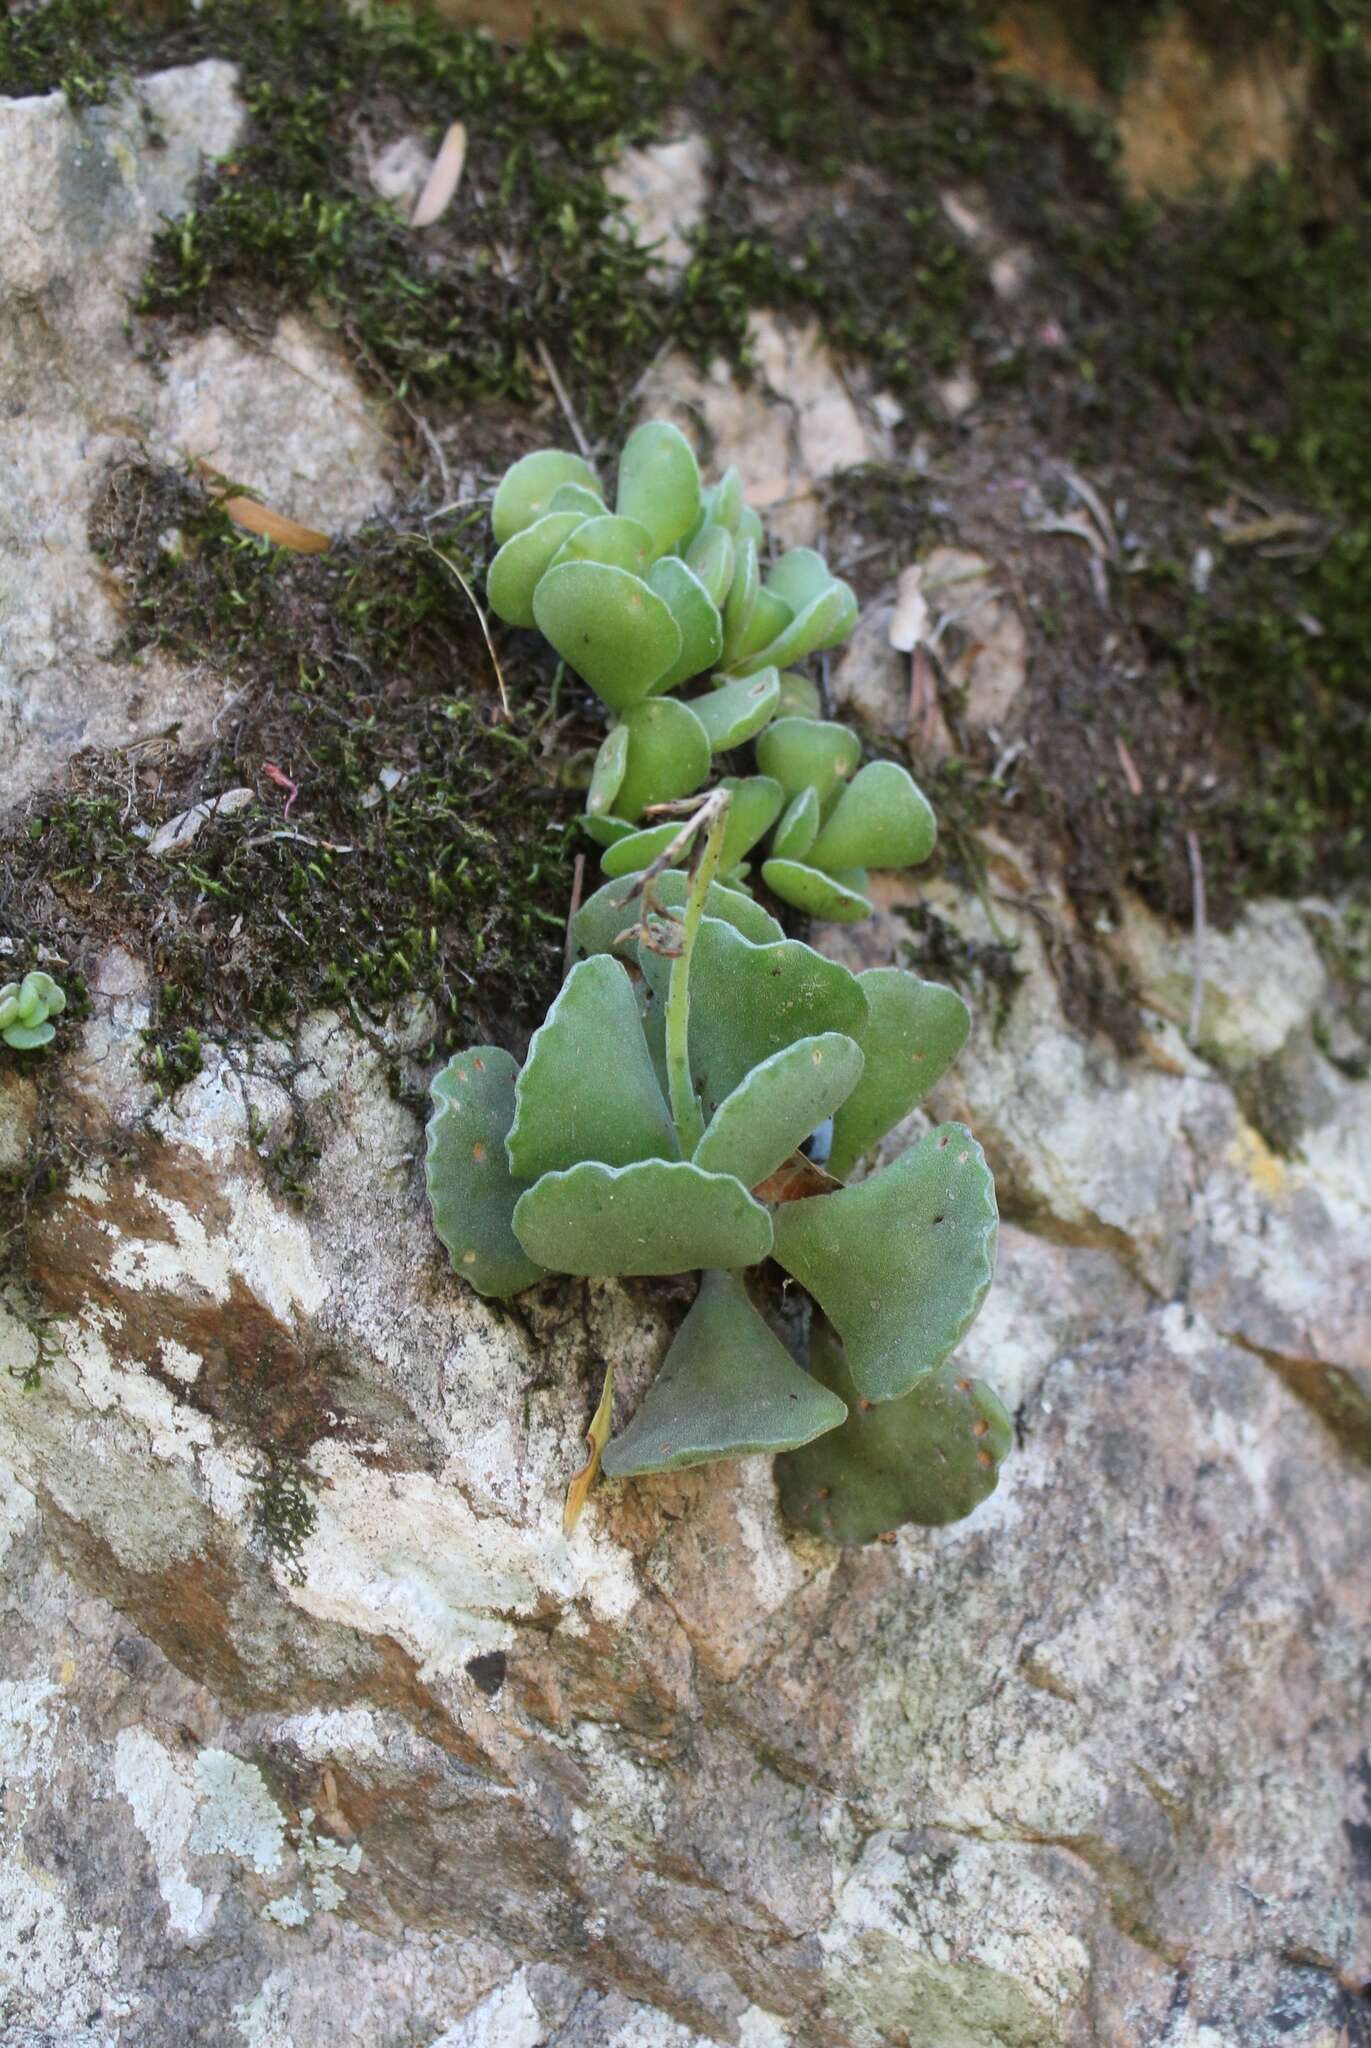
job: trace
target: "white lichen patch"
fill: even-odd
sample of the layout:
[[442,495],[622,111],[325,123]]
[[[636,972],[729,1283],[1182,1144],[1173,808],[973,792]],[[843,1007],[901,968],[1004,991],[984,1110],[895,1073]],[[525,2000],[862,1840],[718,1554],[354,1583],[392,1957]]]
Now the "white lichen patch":
[[607,1618],[619,1618],[638,1596],[627,1554],[580,1528],[569,1542],[560,1531],[560,1501],[548,1501],[532,1527],[476,1513],[457,1489],[460,1475],[390,1474],[365,1465],[344,1446],[329,1442],[318,1446],[310,1460],[321,1480],[317,1523],[302,1552],[303,1583],[281,1582],[290,1599],[311,1614],[371,1633],[393,1635],[416,1657],[426,1678],[455,1675],[479,1651],[506,1646],[512,1638],[511,1616],[583,1598]]
[[146,1728],[122,1729],[115,1740],[113,1771],[115,1788],[132,1808],[134,1820],[152,1856],[171,1931],[188,1939],[201,1934],[210,1922],[218,1905],[218,1894],[209,1897],[189,1879],[185,1858],[196,1810],[196,1792],[187,1763],[166,1749]]
[[225,1751],[211,1748],[199,1751],[193,1768],[197,1807],[188,1845],[194,1854],[227,1854],[266,1876],[281,1866],[286,1821],[257,1767]]

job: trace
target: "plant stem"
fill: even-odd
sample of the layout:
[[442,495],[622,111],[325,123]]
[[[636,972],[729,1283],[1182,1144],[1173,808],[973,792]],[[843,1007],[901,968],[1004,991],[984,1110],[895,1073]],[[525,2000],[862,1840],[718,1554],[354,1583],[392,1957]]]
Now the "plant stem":
[[703,915],[708,892],[719,866],[731,792],[717,791],[710,801],[714,809],[705,845],[692,879],[685,906],[680,953],[672,960],[665,1020],[666,1050],[670,1103],[683,1158],[690,1159],[703,1133],[705,1121],[692,1083],[688,1053],[690,989],[689,972],[696,937]]

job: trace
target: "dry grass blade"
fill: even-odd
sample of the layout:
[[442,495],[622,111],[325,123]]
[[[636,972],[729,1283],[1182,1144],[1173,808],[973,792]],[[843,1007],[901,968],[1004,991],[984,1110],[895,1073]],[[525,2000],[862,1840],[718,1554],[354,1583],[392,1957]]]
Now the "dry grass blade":
[[1139,798],[1144,795],[1144,783],[1130,751],[1122,737],[1116,736],[1116,748],[1121,768],[1132,797]]
[[244,530],[267,538],[276,544],[291,551],[309,554],[326,551],[331,544],[331,537],[317,530],[309,528],[250,498],[237,495],[220,498],[220,505],[234,523]]
[[589,1454],[585,1464],[574,1474],[568,1486],[564,1504],[563,1531],[568,1538],[575,1529],[599,1471],[601,1456],[610,1434],[613,1392],[613,1363],[607,1366],[600,1400],[586,1435]]
[[410,532],[402,537],[427,549],[452,575],[463,591],[477,616],[496,677],[502,707],[506,720],[512,716],[504,678],[484,611],[470,584],[459,568],[424,535]]
[[412,211],[410,222],[411,228],[422,228],[433,224],[444,214],[454,197],[461,179],[467,151],[467,132],[464,124],[459,121],[453,123],[448,129]]

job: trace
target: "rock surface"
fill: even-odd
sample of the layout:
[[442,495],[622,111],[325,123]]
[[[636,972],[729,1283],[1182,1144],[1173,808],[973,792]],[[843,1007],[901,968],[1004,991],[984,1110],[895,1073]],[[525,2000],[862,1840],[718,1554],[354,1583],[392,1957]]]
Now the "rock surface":
[[[1326,1051],[1341,1016],[1331,940],[1351,919],[1339,903],[1261,904],[1207,946],[1198,1043],[1188,1046],[1193,944],[1131,902],[1112,933],[1082,933],[1054,865],[985,836],[986,884],[886,888],[873,921],[824,941],[857,964],[908,957],[916,904],[965,967],[976,1032],[929,1112],[967,1117],[992,1156],[1005,1215],[998,1282],[961,1355],[1015,1409],[1020,1441],[997,1494],[965,1524],[842,1553],[784,1528],[765,1460],[600,1489],[570,1540],[560,1504],[609,1357],[628,1414],[664,1352],[685,1298],[669,1284],[553,1285],[497,1314],[452,1277],[426,1219],[419,1124],[391,1081],[422,1083],[429,1022],[416,1011],[379,1038],[326,1011],[283,1040],[205,1042],[200,1073],[163,1100],[138,1065],[154,969],[115,947],[90,972],[91,1009],[46,1070],[79,1170],[33,1226],[31,1293],[0,1308],[0,1830],[0,2037],[20,2048],[857,2048],[1337,2048],[1365,2037],[1371,1777],[1365,1713],[1371,1594],[1371,1084]],[[23,413],[29,504],[7,535],[7,797],[41,785],[75,749],[208,722],[224,684],[148,663],[136,678],[102,652],[118,625],[85,537],[86,510],[107,455],[140,436],[167,460],[191,447],[297,516],[342,525],[385,499],[386,427],[309,325],[287,322],[265,358],[220,332],[177,349],[159,385],[136,364],[121,321],[158,212],[185,205],[201,154],[230,148],[240,115],[227,65],[146,81],[167,147],[152,150],[138,100],[75,119],[57,98],[0,106],[0,138],[42,235],[1,239],[0,373]],[[756,319],[757,383],[663,364],[644,410],[675,411],[793,540],[815,536],[821,480],[884,449],[880,410],[810,330]],[[948,644],[971,719],[1011,721],[1027,655],[1020,618],[983,557],[941,548],[924,577],[968,575],[977,610]],[[1079,1018],[1068,969],[1095,936],[1129,978],[1137,1034],[1127,1051]],[[27,1070],[0,1071],[0,1169],[19,1164],[45,1110]],[[858,644],[906,707],[909,652],[890,648],[893,584]],[[273,1190],[272,1150],[302,1135],[319,1151],[303,1211]],[[93,243],[109,249],[109,285],[79,293]]]

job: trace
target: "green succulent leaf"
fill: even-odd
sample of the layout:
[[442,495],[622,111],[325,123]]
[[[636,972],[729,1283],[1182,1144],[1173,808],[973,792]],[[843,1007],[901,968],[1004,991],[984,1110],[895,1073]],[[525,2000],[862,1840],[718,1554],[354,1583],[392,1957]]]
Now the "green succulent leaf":
[[36,999],[44,1014],[49,1017],[59,1014],[65,1010],[67,998],[64,991],[58,983],[43,970],[34,970],[25,975],[20,992],[21,1002]]
[[843,1033],[829,1032],[796,1041],[754,1067],[715,1112],[693,1155],[695,1163],[711,1171],[731,1173],[750,1189],[760,1186],[848,1097],[861,1079],[863,1059],[856,1041]]
[[751,1303],[741,1280],[731,1271],[705,1271],[696,1300],[630,1425],[602,1454],[602,1471],[610,1477],[676,1470],[711,1460],[785,1449],[805,1443],[841,1424],[847,1412],[840,1399],[798,1368]]
[[559,654],[614,711],[624,711],[644,698],[658,677],[679,658],[681,634],[667,605],[642,579],[622,569],[599,563],[568,562],[549,569],[536,588],[533,605],[536,624]]
[[860,741],[848,727],[835,722],[795,718],[777,718],[758,738],[756,752],[758,767],[779,781],[788,802],[809,787],[814,789],[822,812],[856,769],[861,755]]
[[549,506],[551,512],[579,511],[583,517],[592,518],[604,515],[608,509],[598,492],[579,483],[572,482],[559,485],[552,495]]
[[813,918],[830,922],[859,922],[871,915],[873,906],[856,879],[865,880],[858,870],[843,876],[831,875],[803,862],[772,857],[762,864],[762,880],[773,895]]
[[731,465],[714,488],[710,502],[710,518],[725,528],[736,540],[740,521],[745,508],[741,477],[736,465]]
[[482,1045],[455,1056],[433,1082],[434,1112],[427,1127],[426,1180],[436,1233],[448,1251],[454,1270],[484,1295],[505,1296],[519,1292],[545,1276],[545,1269],[530,1259],[514,1234],[511,1218],[524,1186],[510,1175],[505,1140],[515,1113],[516,1063],[504,1049]]
[[6,1043],[12,1048],[18,1050],[36,1049],[50,1042],[55,1034],[54,1027],[49,1021],[41,1021],[35,1024],[27,1024],[17,1021],[3,1027],[3,1035]]
[[611,728],[597,753],[588,790],[586,810],[591,817],[612,815],[612,806],[622,784],[627,764],[629,745],[629,732],[626,725],[619,723]]
[[872,866],[903,869],[928,859],[936,840],[936,822],[932,808],[907,771],[895,762],[875,761],[863,766],[844,790],[808,854],[812,865],[830,870]]
[[735,537],[737,541],[752,540],[760,552],[764,543],[765,531],[761,517],[755,509],[744,503],[739,514]]
[[861,1395],[876,1402],[896,1399],[943,1362],[973,1322],[993,1276],[997,1215],[993,1183],[979,1145],[962,1124],[949,1124],[934,1128],[890,1166],[855,1187],[783,1206],[776,1214],[776,1258],[818,1301],[844,1343],[854,1384]]
[[673,1159],[679,1155],[674,1126],[649,1056],[634,988],[624,965],[603,953],[575,964],[533,1040],[516,1088],[516,1113],[506,1141],[510,1171],[526,1184],[589,1159],[617,1167],[648,1159]]
[[[854,975],[795,939],[757,946],[717,919],[706,917],[700,927],[692,963],[689,1050],[692,1078],[706,1122],[753,1068],[799,1039],[835,1030],[856,1039],[866,1018],[866,999]],[[654,999],[647,1021],[649,1040],[657,1052],[670,963],[640,946],[639,961]]]
[[612,878],[619,878],[639,872],[664,852],[680,829],[679,820],[643,828],[615,841],[605,852],[601,860],[602,873]]
[[578,821],[583,831],[599,846],[608,847],[625,837],[633,834],[637,829],[634,824],[611,813],[599,814],[583,814]]
[[12,983],[0,988],[0,1032],[19,1021],[19,1007],[18,984]]
[[814,787],[806,787],[788,805],[777,827],[772,844],[772,858],[785,861],[803,861],[818,834],[820,827],[820,806]]
[[817,1381],[849,1405],[846,1422],[821,1440],[778,1459],[776,1470],[783,1510],[790,1520],[843,1546],[866,1543],[906,1523],[937,1526],[963,1518],[993,1492],[1014,1434],[1011,1418],[989,1386],[959,1374],[950,1363],[934,1370],[901,1398],[865,1406],[849,1374],[841,1345],[817,1323],[811,1338],[811,1369]]
[[636,821],[648,804],[668,801],[695,792],[709,775],[711,753],[708,735],[694,711],[674,698],[653,697],[626,710],[622,718],[629,735],[626,767],[617,797],[617,814]]
[[741,745],[761,731],[773,715],[780,689],[779,672],[773,669],[764,669],[748,681],[728,683],[691,703],[690,707],[704,727],[714,752],[726,751]]
[[677,659],[653,685],[653,694],[663,694],[714,666],[722,649],[722,621],[718,608],[700,578],[678,557],[668,556],[655,563],[648,574],[648,584],[667,605],[681,633],[681,652]]
[[509,468],[496,492],[490,515],[496,543],[503,546],[513,535],[532,525],[551,509],[551,499],[559,487],[568,483],[581,484],[599,496],[595,474],[580,456],[561,450],[542,450],[523,457]]
[[868,1019],[858,1038],[866,1062],[861,1079],[836,1115],[828,1169],[837,1177],[846,1178],[856,1163],[923,1100],[960,1053],[969,1033],[970,1012],[956,991],[896,967],[870,969],[857,976],[868,1003]]
[[638,522],[618,515],[605,513],[597,517],[580,520],[564,540],[551,566],[573,561],[593,562],[622,569],[646,581],[653,556],[651,536]]
[[526,1251],[552,1269],[583,1276],[660,1275],[706,1268],[750,1265],[767,1256],[773,1243],[770,1215],[732,1176],[709,1174],[688,1161],[650,1160],[618,1168],[587,1161],[566,1171],[546,1174],[520,1198],[514,1217],[515,1231]]
[[[641,913],[640,898],[631,897],[623,879],[607,882],[583,903],[571,922],[572,943],[580,956],[613,952],[620,932],[635,924]],[[780,924],[750,898],[717,882],[711,884],[706,898],[705,915],[729,924],[754,943],[766,944],[784,937]],[[681,870],[669,870],[653,884],[656,900],[667,910],[678,913],[683,910],[689,881]],[[618,949],[619,957],[637,962],[637,941],[635,937]]]
[[789,624],[793,615],[790,607],[764,588],[758,588],[747,626],[732,653],[732,660],[741,661],[769,646]]
[[686,556],[687,565],[699,579],[716,608],[721,605],[731,584],[734,566],[734,539],[725,527],[709,520],[692,542]]
[[722,662],[725,669],[733,666],[735,654],[748,628],[760,587],[757,545],[750,538],[736,542],[734,575],[723,609],[723,639]]
[[[765,663],[784,667],[812,653],[835,646],[851,632],[860,612],[855,594],[845,582],[835,580],[802,611],[797,613],[775,640],[758,652],[733,664],[736,673],[747,674],[757,665]],[[730,655],[726,620],[725,641],[725,660]]]
[[498,551],[490,565],[486,586],[489,602],[496,615],[511,625],[530,628],[534,625],[533,596],[538,583],[566,541],[585,520],[580,512],[550,512],[513,535]]
[[785,603],[793,616],[802,613],[836,581],[821,554],[810,548],[800,547],[786,551],[766,574],[766,589]]
[[793,717],[816,721],[822,720],[822,702],[818,686],[807,676],[792,670],[781,671],[781,690],[775,716],[779,719]]
[[680,430],[670,423],[657,421],[643,424],[628,437],[619,464],[617,512],[638,521],[650,531],[654,555],[663,554],[687,533],[698,516],[700,505],[700,479],[694,451]]
[[721,857],[721,869],[726,875],[736,869],[745,856],[770,828],[779,813],[783,800],[779,785],[767,775],[743,778],[725,778],[720,786],[732,792]]

